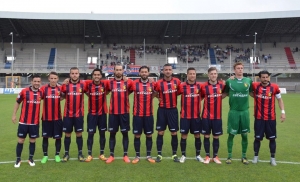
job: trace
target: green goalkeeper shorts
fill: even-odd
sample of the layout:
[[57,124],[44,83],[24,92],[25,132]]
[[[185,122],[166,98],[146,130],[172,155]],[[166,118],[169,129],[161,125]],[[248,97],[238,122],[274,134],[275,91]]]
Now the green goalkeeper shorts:
[[249,133],[250,131],[250,125],[249,110],[242,111],[230,110],[228,114],[228,119],[227,132],[230,134],[237,135],[235,134]]

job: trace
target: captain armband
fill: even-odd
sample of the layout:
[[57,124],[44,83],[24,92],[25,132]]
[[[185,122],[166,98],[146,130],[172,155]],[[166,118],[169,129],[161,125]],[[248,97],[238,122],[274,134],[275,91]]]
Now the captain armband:
[[276,98],[279,99],[281,98],[281,94],[279,92],[277,95],[276,93]]

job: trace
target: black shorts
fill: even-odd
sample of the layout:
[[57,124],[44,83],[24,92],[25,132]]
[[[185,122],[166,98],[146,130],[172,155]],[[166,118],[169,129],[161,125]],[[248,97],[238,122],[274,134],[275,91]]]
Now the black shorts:
[[184,134],[188,134],[190,130],[191,135],[192,134],[199,134],[201,130],[201,120],[200,118],[194,119],[192,119],[180,118],[180,133]]
[[133,134],[142,134],[143,130],[145,135],[149,135],[153,133],[154,127],[154,120],[153,116],[133,116]]
[[156,130],[160,131],[164,131],[166,130],[166,126],[168,126],[168,127],[171,132],[175,132],[179,130],[178,121],[178,112],[177,108],[165,108],[159,107],[157,111],[157,117],[156,126]]
[[213,136],[218,136],[223,134],[222,123],[222,119],[214,119],[202,118],[202,127],[201,134],[206,135],[210,135],[212,133]]
[[121,132],[126,132],[130,131],[130,120],[129,113],[125,113],[127,114],[109,114],[109,118],[108,129],[109,132],[118,132],[120,127]]
[[35,125],[29,125],[23,124],[19,124],[18,128],[17,137],[22,138],[26,138],[27,134],[28,134],[30,138],[38,138],[39,136],[39,124]]
[[57,139],[62,138],[62,134],[63,124],[62,120],[56,120],[54,121],[42,121],[42,137],[51,138]]
[[75,131],[76,132],[83,132],[84,128],[84,124],[83,126],[84,121],[83,117],[64,117],[63,120],[63,132],[67,133],[71,133],[73,130],[73,126]]
[[87,116],[87,132],[92,133],[96,133],[96,128],[98,125],[98,130],[101,131],[106,131],[107,129],[107,114],[97,115],[93,115],[89,113]]
[[262,140],[265,135],[267,139],[275,139],[277,138],[276,131],[276,120],[261,120],[255,119],[254,123],[255,139]]

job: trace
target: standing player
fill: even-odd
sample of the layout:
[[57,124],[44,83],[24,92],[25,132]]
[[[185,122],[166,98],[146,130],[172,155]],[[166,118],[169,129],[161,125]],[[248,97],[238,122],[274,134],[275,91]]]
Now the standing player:
[[187,68],[187,81],[180,84],[178,94],[181,94],[181,104],[180,127],[181,139],[180,143],[182,155],[179,162],[184,163],[186,159],[186,146],[187,142],[186,142],[189,130],[191,134],[194,134],[195,140],[196,156],[196,160],[203,163],[203,159],[200,155],[201,145],[200,133],[201,129],[201,120],[200,116],[201,106],[201,93],[200,95],[201,88],[200,83],[196,83],[196,72],[195,68]]
[[57,162],[61,162],[59,155],[61,148],[62,128],[63,122],[62,124],[61,108],[60,101],[62,97],[61,88],[62,87],[57,84],[58,82],[58,74],[55,72],[50,72],[49,77],[48,75],[49,84],[42,86],[40,90],[42,91],[43,95],[43,99],[42,126],[42,130],[43,142],[42,144],[44,156],[41,161],[41,163],[46,163],[48,160],[48,138],[52,138],[55,139],[55,161]]
[[18,142],[16,148],[16,158],[17,156],[16,162],[14,165],[15,168],[19,168],[21,163],[21,155],[23,148],[23,144],[28,133],[29,137],[29,157],[28,162],[30,166],[35,166],[35,163],[33,159],[34,154],[35,150],[35,142],[39,135],[40,104],[42,97],[42,93],[39,89],[41,82],[41,78],[37,75],[33,75],[31,82],[31,86],[22,90],[19,94],[16,100],[16,103],[14,107],[12,118],[12,122],[15,123],[16,121],[16,114],[18,110],[21,102],[22,103],[21,112],[19,123],[17,137],[18,135]]
[[141,146],[140,138],[143,131],[146,136],[146,142],[147,160],[151,163],[155,163],[155,160],[151,158],[152,142],[152,135],[154,127],[153,110],[153,101],[154,87],[154,83],[150,83],[148,78],[149,74],[149,67],[143,66],[139,68],[140,79],[133,81],[132,88],[131,90],[134,92],[133,118],[133,125],[134,143],[134,147],[136,152],[136,156],[132,163],[135,164],[140,161],[140,144]]
[[83,120],[84,114],[84,102],[85,82],[79,79],[79,69],[76,67],[72,67],[70,70],[70,77],[69,84],[63,84],[61,90],[65,95],[65,102],[64,111],[63,126],[63,130],[65,133],[64,145],[65,147],[65,153],[63,157],[62,162],[67,162],[69,159],[69,150],[71,142],[71,135],[73,131],[73,126],[76,133],[76,141],[78,149],[78,159],[81,163],[85,161],[84,157],[82,153],[83,140],[82,135],[84,119]]
[[278,101],[278,104],[281,111],[281,119],[282,123],[286,118],[284,108],[284,104],[280,92],[278,85],[273,83],[270,83],[269,78],[270,73],[267,71],[261,71],[258,73],[261,83],[253,83],[254,107],[254,114],[255,118],[254,127],[255,134],[254,147],[254,158],[252,163],[258,163],[258,155],[260,147],[261,141],[263,140],[264,134],[269,141],[269,145],[271,156],[270,163],[272,166],[276,166],[275,154],[276,150],[276,142],[275,140],[277,136],[276,133],[276,124],[275,101],[275,96]]
[[205,164],[209,164],[210,160],[210,135],[212,132],[213,138],[213,161],[218,164],[222,164],[218,157],[219,143],[219,136],[223,134],[222,125],[222,91],[224,88],[224,84],[217,81],[218,75],[216,67],[210,67],[208,70],[208,74],[209,80],[201,86],[201,92],[202,96],[204,99],[202,117],[202,133],[204,136],[204,147],[206,152],[206,156],[204,162]]
[[157,91],[159,99],[159,106],[157,112],[157,116],[156,129],[158,133],[156,142],[158,154],[156,162],[161,162],[162,158],[163,135],[167,125],[171,133],[172,139],[171,138],[172,154],[172,158],[174,162],[180,162],[176,154],[177,153],[178,143],[177,132],[179,128],[178,125],[178,117],[177,102],[178,88],[180,84],[180,80],[176,78],[172,77],[172,65],[166,63],[163,67],[163,72],[164,76],[163,79],[158,80],[156,84],[155,89]]
[[108,82],[108,88],[111,93],[109,113],[109,117],[108,130],[110,133],[109,143],[110,153],[110,157],[106,161],[107,165],[108,164],[114,161],[114,150],[116,142],[116,132],[118,132],[120,127],[121,132],[123,136],[123,149],[124,153],[123,158],[124,162],[131,163],[127,153],[128,151],[129,140],[128,135],[128,131],[130,131],[130,121],[129,112],[130,106],[129,101],[129,97],[132,81],[128,79],[127,81],[123,81],[123,74],[124,70],[122,65],[115,65],[114,70],[114,79]]
[[236,134],[241,134],[242,140],[242,158],[241,160],[243,164],[249,164],[247,157],[246,159],[246,155],[248,144],[248,140],[247,135],[250,131],[249,107],[249,93],[252,93],[252,80],[243,76],[243,67],[244,69],[243,63],[238,62],[233,65],[235,75],[235,79],[227,79],[226,84],[224,91],[224,97],[229,95],[229,102],[230,110],[228,114],[228,123],[227,127],[228,137],[227,143],[228,151],[228,157],[226,161],[227,165],[232,163],[232,155],[233,139]]
[[106,144],[105,132],[107,129],[107,106],[106,102],[107,86],[107,82],[103,80],[104,81],[101,81],[102,75],[102,71],[97,68],[93,70],[92,75],[92,82],[86,81],[86,89],[88,97],[88,106],[87,127],[88,135],[87,144],[88,152],[88,156],[85,161],[89,162],[93,159],[92,154],[92,148],[94,139],[94,135],[96,132],[96,128],[98,127],[100,137],[99,141],[100,145],[100,152],[99,159],[105,161],[107,160],[104,154],[105,142]]

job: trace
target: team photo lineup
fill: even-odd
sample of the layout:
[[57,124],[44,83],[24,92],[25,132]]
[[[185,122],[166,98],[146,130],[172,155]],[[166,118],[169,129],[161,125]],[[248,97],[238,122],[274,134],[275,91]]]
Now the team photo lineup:
[[[64,80],[62,85],[58,84],[59,78],[57,72],[50,72],[48,76],[49,83],[43,85],[40,75],[32,75],[30,86],[25,88],[18,94],[12,115],[12,122],[18,124],[15,168],[20,168],[23,157],[22,153],[25,143],[25,139],[29,140],[29,153],[28,162],[29,166],[35,166],[34,155],[36,150],[42,150],[43,158],[39,161],[43,164],[47,163],[48,159],[54,157],[54,161],[66,163],[74,153],[69,154],[70,148],[72,135],[74,131],[78,151],[77,156],[79,162],[91,162],[96,156],[107,164],[113,163],[117,155],[122,157],[125,163],[138,164],[143,157],[150,163],[159,163],[164,161],[163,149],[165,130],[167,135],[171,134],[171,146],[172,154],[171,158],[174,162],[185,163],[187,156],[194,156],[195,161],[206,164],[213,162],[217,164],[232,164],[234,137],[240,134],[242,152],[239,157],[245,166],[251,162],[255,164],[259,162],[259,154],[261,143],[264,137],[269,141],[270,159],[270,166],[277,166],[275,158],[276,150],[276,104],[280,109],[280,123],[286,120],[283,100],[278,85],[270,82],[270,73],[265,70],[258,72],[259,82],[254,82],[249,78],[243,76],[244,66],[242,62],[238,62],[233,65],[234,74],[225,81],[218,79],[218,71],[216,67],[210,67],[207,71],[208,80],[204,83],[196,81],[197,70],[190,66],[186,71],[186,81],[182,82],[173,76],[172,64],[165,64],[162,69],[163,78],[156,81],[149,77],[150,71],[149,66],[140,66],[139,71],[140,79],[132,80],[124,75],[124,69],[122,64],[114,65],[114,79],[102,79],[102,70],[96,67],[91,74],[92,80],[79,80],[80,70],[76,67],[70,68],[70,78]],[[218,155],[220,144],[219,137],[227,137],[227,156],[225,161],[221,161]],[[229,110],[227,118],[222,118],[222,101],[225,97],[229,97]],[[115,152],[118,131],[122,134],[123,155]],[[55,155],[48,154],[49,138],[55,139]],[[189,133],[194,135],[194,148],[187,148],[187,139]],[[251,155],[252,160],[248,160],[247,148],[249,143],[253,144],[254,155]],[[254,127],[250,125],[251,116],[248,109],[254,109]],[[129,159],[128,148],[134,148],[136,157]],[[254,139],[248,139],[249,128],[254,128]],[[146,145],[146,156],[140,156],[142,145]],[[83,132],[87,132],[86,144],[87,150],[83,149],[84,143]],[[249,108],[249,97],[253,97],[254,103],[254,108]],[[158,100],[158,109],[154,111],[153,102],[154,98]],[[94,146],[99,146],[100,152],[96,154],[92,152]],[[88,98],[88,108],[84,108],[84,97]],[[36,139],[42,140],[42,147],[36,145]],[[129,139],[129,132],[132,132],[134,137],[133,141]],[[133,93],[133,104],[129,100],[129,95]],[[109,155],[104,153],[105,147],[109,147]],[[99,142],[94,142],[97,135],[99,132]],[[145,133],[145,143],[140,141]],[[109,139],[106,138],[105,132],[109,132]],[[227,131],[223,131],[223,125],[227,126]],[[178,147],[182,155],[177,154]],[[156,147],[156,153],[151,152]],[[130,104],[134,106],[130,111]],[[180,97],[180,103],[176,101]],[[106,97],[110,98],[108,103]],[[153,112],[157,113],[155,118]],[[60,102],[64,100],[64,105]],[[40,125],[42,130],[40,135]]]

